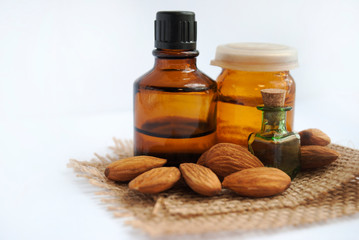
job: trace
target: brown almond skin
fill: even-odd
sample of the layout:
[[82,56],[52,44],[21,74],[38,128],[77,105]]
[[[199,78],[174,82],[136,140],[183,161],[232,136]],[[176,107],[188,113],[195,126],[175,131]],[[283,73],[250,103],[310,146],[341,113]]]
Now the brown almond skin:
[[149,156],[134,156],[136,157],[131,157],[118,160],[109,164],[105,170],[105,176],[109,179],[116,181],[124,182],[129,181],[133,179],[139,175],[151,169],[163,166],[168,160]]
[[234,173],[224,178],[222,185],[224,187],[232,190],[238,194],[242,196],[249,197],[266,197],[275,195],[279,194],[283,192],[290,186],[291,182],[291,178],[284,172],[276,168],[262,167],[257,168],[252,168],[243,170],[239,172]]
[[207,150],[207,151],[203,153],[200,157],[197,162],[197,164],[202,165],[204,166],[206,161],[207,153],[208,155],[209,150]]
[[212,196],[216,195],[221,192],[222,187],[221,183],[216,175],[213,171],[206,167],[197,164],[191,163],[184,163],[180,165],[180,170],[185,181],[190,188],[194,191],[202,195],[208,196]]
[[302,146],[301,149],[301,168],[304,169],[308,169],[324,167],[324,166],[328,165],[334,161],[339,157],[339,153],[327,147],[323,146],[310,145],[308,146]]
[[253,155],[245,148],[241,146],[235,144],[229,143],[219,143],[210,148],[210,149],[206,155],[206,159],[203,164],[208,167],[220,177],[224,177],[235,172],[243,170],[243,169],[259,167],[263,167],[263,163],[259,159]]
[[321,131],[321,130],[313,128],[314,129],[307,129],[300,132],[299,132],[301,143],[302,146],[311,145],[328,146],[326,145],[330,144],[331,140],[328,135]]
[[178,168],[174,167],[161,167],[159,168],[155,168],[143,173],[132,180],[129,184],[129,188],[143,193],[147,193],[152,194],[162,192],[171,188],[175,183],[179,181],[181,174]]

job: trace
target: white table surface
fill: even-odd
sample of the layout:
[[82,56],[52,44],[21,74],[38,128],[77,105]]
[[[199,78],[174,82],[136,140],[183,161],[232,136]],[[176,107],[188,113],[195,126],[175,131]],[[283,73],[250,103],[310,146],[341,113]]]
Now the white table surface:
[[[0,187],[1,191],[0,204],[0,239],[136,239],[150,239],[147,235],[140,231],[124,224],[125,219],[114,218],[112,214],[94,193],[98,188],[92,186],[85,179],[76,177],[72,169],[66,167],[69,159],[87,160],[92,158],[94,151],[102,155],[110,151],[106,148],[112,145],[112,137],[132,139],[132,113],[128,111],[119,113],[79,116],[35,117],[11,118],[0,120]],[[322,239],[358,239],[359,230],[359,215],[355,215],[320,224],[303,227],[282,229],[275,231],[240,233],[228,233],[185,236],[185,239]],[[321,128],[331,136],[333,142],[355,148],[359,148],[358,130],[354,128],[358,117],[358,113],[347,108],[336,108],[336,114],[333,114],[332,108],[320,107],[311,107],[311,103],[301,103],[296,110],[296,129],[315,127]],[[175,239],[184,239],[184,237],[171,237]]]

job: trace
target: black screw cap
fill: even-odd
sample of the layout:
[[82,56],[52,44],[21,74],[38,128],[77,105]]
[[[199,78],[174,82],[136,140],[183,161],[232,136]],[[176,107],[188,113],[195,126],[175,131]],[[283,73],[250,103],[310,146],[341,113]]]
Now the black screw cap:
[[195,13],[187,11],[161,11],[156,13],[155,28],[155,47],[161,49],[175,49],[194,50],[196,49],[197,31],[197,23],[195,20]]

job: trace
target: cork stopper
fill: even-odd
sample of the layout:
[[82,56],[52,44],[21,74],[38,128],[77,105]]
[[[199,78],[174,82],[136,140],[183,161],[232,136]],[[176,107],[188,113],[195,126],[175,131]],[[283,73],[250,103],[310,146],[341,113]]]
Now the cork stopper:
[[261,92],[263,100],[264,106],[269,107],[282,107],[284,106],[286,91],[282,89],[262,89]]

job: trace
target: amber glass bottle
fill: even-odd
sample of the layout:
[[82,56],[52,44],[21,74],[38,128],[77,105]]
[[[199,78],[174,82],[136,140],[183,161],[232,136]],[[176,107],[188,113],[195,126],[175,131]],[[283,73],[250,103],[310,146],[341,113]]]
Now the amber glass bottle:
[[[164,158],[168,160],[168,165],[177,165],[183,162],[195,162],[201,154],[216,143],[216,95],[217,87],[216,83],[196,68],[196,58],[199,54],[196,48],[196,25],[193,12],[158,12],[156,17],[155,32],[155,49],[152,54],[156,57],[154,68],[134,83],[134,155],[150,155]],[[171,27],[162,28],[167,25]]]
[[262,98],[260,90],[268,88],[285,89],[286,93],[285,106],[292,106],[292,111],[288,112],[287,121],[287,128],[290,132],[293,129],[295,101],[295,94],[296,88],[295,83],[289,71],[297,66],[297,54],[295,49],[285,46],[276,44],[254,43],[238,43],[222,45],[217,47],[215,60],[210,63],[223,68],[222,72],[217,79],[218,84],[217,123],[217,138],[218,142],[229,142],[247,146],[248,135],[252,132],[259,132],[261,124],[261,113],[257,110],[257,106],[263,104]]
[[[257,105],[263,104],[260,90],[266,88],[278,88],[286,90],[288,92],[285,103],[294,109],[295,91],[295,84],[291,76],[288,71],[268,72],[255,72],[224,69],[222,73],[217,79],[219,92],[218,101],[218,142],[229,142],[246,145],[249,133],[259,131],[261,124],[261,113],[256,109]],[[288,112],[287,121],[287,127],[290,132],[293,126],[294,110]]]

